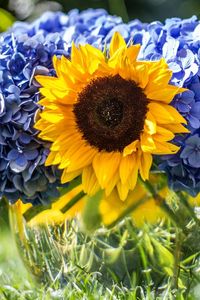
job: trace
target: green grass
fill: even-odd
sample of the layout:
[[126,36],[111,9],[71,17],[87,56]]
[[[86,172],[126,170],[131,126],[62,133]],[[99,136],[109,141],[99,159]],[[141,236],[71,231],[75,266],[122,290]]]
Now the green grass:
[[[61,288],[59,283],[56,282],[50,286],[46,287],[35,281],[26,270],[18,254],[14,240],[9,230],[5,230],[1,232],[0,245],[0,300],[35,300],[68,299],[72,300],[85,299],[93,300],[100,299],[117,299],[115,294],[119,294],[120,299],[129,299],[128,290],[115,286],[111,289],[106,289],[95,279],[95,275],[76,274],[76,278]],[[130,292],[130,297],[132,297],[132,292]]]
[[[182,230],[177,228],[177,232],[173,231],[175,227],[165,227],[159,226],[153,229],[146,225],[142,231],[135,231],[132,227],[129,227],[129,221],[121,230],[119,226],[113,234],[108,234],[103,240],[100,238],[89,241],[88,245],[91,250],[96,244],[99,250],[99,242],[103,245],[110,245],[114,242],[116,246],[116,237],[121,245],[130,246],[132,249],[135,244],[134,252],[128,260],[125,265],[135,262],[135,266],[136,272],[132,273],[130,279],[129,285],[123,286],[117,278],[114,278],[114,274],[110,273],[110,282],[106,285],[106,277],[102,278],[102,275],[94,270],[87,272],[83,269],[77,268],[69,263],[67,266],[68,270],[67,276],[61,280],[58,275],[46,283],[46,285],[41,283],[45,277],[45,275],[49,276],[47,267],[55,257],[55,252],[58,263],[63,253],[52,245],[51,233],[44,231],[45,235],[40,236],[38,244],[34,244],[34,239],[30,241],[30,253],[34,254],[34,249],[36,249],[36,260],[41,259],[40,267],[45,269],[37,282],[35,280],[25,268],[19,257],[13,237],[8,229],[1,230],[0,235],[0,300],[41,300],[62,299],[77,300],[81,299],[96,300],[155,300],[198,300],[200,293],[199,273],[200,265],[197,250],[200,250],[200,227],[193,225],[187,226],[189,232],[186,238],[183,234]],[[110,256],[111,262],[107,261],[113,267],[118,269],[122,267],[122,254],[117,247]],[[45,245],[47,261],[44,263],[44,253],[38,250],[41,245]],[[126,230],[129,230],[132,239],[126,244],[127,239]],[[75,255],[75,262],[79,260],[79,251]],[[177,234],[177,242],[173,244],[173,240]],[[174,265],[171,253],[173,253],[175,260]],[[55,272],[59,272],[59,265]],[[89,257],[87,251],[85,257]],[[116,264],[112,257],[116,258]],[[72,235],[72,239],[76,238]],[[101,283],[103,279],[104,284]]]
[[[189,299],[199,299],[198,296],[200,291],[200,287],[198,286],[194,289],[194,293],[186,298],[185,297],[181,291],[177,293],[171,291],[170,287],[166,286],[165,291],[161,296],[155,298],[151,292],[147,296],[144,288],[140,287],[129,289],[116,284],[109,288],[104,288],[95,278],[95,274],[86,275],[81,272],[74,277],[71,281],[61,288],[58,282],[51,286],[46,287],[34,282],[25,269],[18,256],[16,248],[10,233],[7,231],[1,235],[0,252],[0,299],[11,300],[33,300],[68,299],[72,300],[85,299],[93,300],[119,299],[125,300],[144,299],[148,300],[155,299],[163,300],[172,299],[170,300],[178,299],[182,300]],[[135,296],[140,292],[140,298]],[[195,293],[197,297],[194,296]]]
[[130,290],[119,285],[114,285],[110,288],[106,288],[97,281],[95,273],[87,275],[81,272],[76,275],[72,280],[61,287],[59,283],[57,282],[47,287],[43,286],[39,283],[34,281],[25,269],[18,254],[13,238],[8,230],[1,232],[0,247],[0,300],[47,300],[68,299],[72,300],[85,299],[91,300],[122,299],[127,300],[135,299],[135,290]]

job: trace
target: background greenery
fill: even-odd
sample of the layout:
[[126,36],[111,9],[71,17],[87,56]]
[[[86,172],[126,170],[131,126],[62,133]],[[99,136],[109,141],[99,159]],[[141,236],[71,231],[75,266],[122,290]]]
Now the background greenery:
[[[163,20],[168,17],[178,16],[184,18],[189,17],[194,14],[199,14],[200,10],[200,0],[127,0],[123,1],[123,0],[56,0],[49,1],[45,0],[0,0],[0,8],[1,8],[9,12],[13,15],[18,19],[23,20],[32,19],[40,15],[43,11],[50,10],[60,10],[67,11],[74,8],[78,8],[81,10],[88,8],[88,7],[99,8],[99,7],[107,9],[110,13],[115,14],[121,15],[126,22],[128,19],[138,18],[142,20],[147,22],[155,20]],[[124,10],[124,6],[123,2],[125,2],[128,14]]]

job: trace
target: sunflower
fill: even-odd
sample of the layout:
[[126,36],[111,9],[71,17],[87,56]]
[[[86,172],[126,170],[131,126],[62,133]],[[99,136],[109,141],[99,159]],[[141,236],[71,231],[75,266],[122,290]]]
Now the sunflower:
[[95,194],[99,189],[103,189],[107,198],[116,189],[119,199],[124,201],[127,197],[130,190],[135,188],[139,173],[143,181],[148,179],[152,162],[152,155],[163,155],[175,153],[180,149],[171,142],[176,133],[185,133],[189,131],[183,125],[186,121],[170,103],[176,94],[184,92],[185,89],[169,84],[172,74],[164,59],[157,61],[138,61],[137,57],[140,50],[140,45],[127,45],[119,33],[115,33],[112,38],[109,50],[103,52],[87,44],[76,47],[73,43],[70,60],[63,56],[61,58],[53,57],[53,62],[57,77],[43,76],[36,76],[37,81],[41,84],[40,92],[44,96],[39,104],[44,108],[35,126],[40,132],[38,137],[51,142],[50,152],[45,165],[56,165],[63,170],[61,179],[62,183],[68,182],[82,174],[82,183],[84,192],[90,195]]

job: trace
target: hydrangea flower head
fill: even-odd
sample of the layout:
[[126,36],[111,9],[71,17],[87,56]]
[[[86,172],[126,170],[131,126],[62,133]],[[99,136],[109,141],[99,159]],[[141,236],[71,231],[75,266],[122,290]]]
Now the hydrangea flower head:
[[[142,46],[141,59],[156,59],[160,57],[164,57],[173,73],[171,81],[173,84],[185,87],[188,91],[175,96],[172,104],[182,115],[187,121],[190,132],[187,136],[175,138],[175,143],[180,147],[180,151],[174,155],[165,157],[165,162],[160,165],[161,169],[166,172],[169,180],[170,187],[176,191],[185,190],[195,197],[200,191],[200,176],[197,159],[199,154],[198,146],[196,149],[196,156],[192,155],[192,158],[188,159],[185,158],[186,153],[188,153],[188,144],[193,135],[197,138],[200,126],[200,70],[199,47],[199,33],[200,23],[196,16],[184,20],[177,18],[167,19],[164,24],[158,22],[154,22],[146,26],[140,34],[140,38]],[[195,156],[196,158],[194,163]]]

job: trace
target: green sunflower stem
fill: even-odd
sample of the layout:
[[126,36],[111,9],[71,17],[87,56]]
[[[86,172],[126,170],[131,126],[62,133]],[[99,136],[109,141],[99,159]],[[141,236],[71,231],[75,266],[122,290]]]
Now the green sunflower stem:
[[41,205],[33,206],[26,211],[23,215],[23,216],[26,221],[27,222],[28,222],[40,213],[45,210],[50,209],[51,209],[51,204],[47,205]]
[[61,210],[62,213],[65,213],[77,203],[85,196],[85,193],[81,191],[81,192],[70,200]]
[[[148,259],[145,252],[145,248],[144,250],[141,244],[139,244],[139,250],[140,254],[143,267],[145,271],[148,269]],[[150,289],[151,283],[151,277],[149,272],[144,272],[146,278],[147,284],[147,295],[149,300],[152,299],[151,294],[151,287]]]
[[120,15],[122,18],[124,22],[128,22],[129,21],[128,12],[126,7],[125,2],[124,0],[108,0],[110,13],[113,14]]

